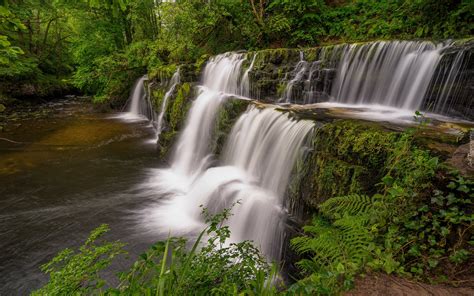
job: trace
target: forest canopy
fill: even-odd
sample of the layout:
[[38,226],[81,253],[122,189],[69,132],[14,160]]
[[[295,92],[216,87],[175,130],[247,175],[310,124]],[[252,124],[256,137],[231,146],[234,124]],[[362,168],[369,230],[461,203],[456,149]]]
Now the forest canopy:
[[13,83],[27,81],[36,85],[35,96],[42,88],[58,83],[72,85],[85,93],[96,95],[96,99],[103,99],[124,91],[122,85],[132,76],[143,74],[146,69],[169,63],[194,61],[204,55],[221,53],[229,50],[313,46],[330,43],[379,39],[433,39],[462,38],[470,35],[474,30],[474,2],[467,0],[243,0],[182,0],[172,1],[138,0],[3,0],[0,9],[0,75],[3,93],[12,87]]

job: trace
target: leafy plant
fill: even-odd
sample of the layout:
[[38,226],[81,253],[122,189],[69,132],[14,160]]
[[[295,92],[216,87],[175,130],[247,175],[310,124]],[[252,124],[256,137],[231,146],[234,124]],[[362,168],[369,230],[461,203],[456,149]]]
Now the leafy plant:
[[[130,270],[119,274],[119,284],[114,287],[106,287],[105,282],[100,276],[100,271],[107,267],[116,256],[123,253],[123,244],[118,242],[104,242],[100,244],[95,242],[109,229],[105,224],[92,232],[89,238],[76,255],[71,249],[64,250],[50,262],[43,266],[43,271],[50,273],[50,280],[47,285],[32,294],[37,295],[86,295],[93,294],[116,295],[232,295],[240,294],[255,295],[273,295],[277,293],[276,288],[272,283],[271,279],[276,279],[277,272],[275,267],[270,267],[257,249],[248,241],[227,244],[227,240],[230,236],[229,227],[224,225],[230,214],[230,210],[226,209],[222,213],[212,216],[204,210],[208,227],[201,232],[189,250],[186,239],[170,237],[167,241],[156,243],[133,263]],[[207,236],[207,242],[202,241]]]
[[[445,255],[456,265],[469,258],[465,249],[470,226],[472,222],[472,212],[460,211],[461,205],[464,209],[470,202],[469,198],[461,196],[470,192],[469,186],[470,182],[460,178],[452,177],[449,186],[464,191],[445,195],[442,191],[433,189],[436,174],[440,169],[437,157],[432,157],[428,152],[415,146],[413,140],[418,130],[424,127],[427,122],[420,113],[416,113],[417,119],[421,122],[419,129],[409,129],[400,135],[385,161],[386,173],[379,184],[380,192],[371,196],[355,194],[331,198],[319,205],[319,211],[310,225],[304,227],[305,234],[291,240],[292,248],[304,258],[297,263],[305,277],[294,286],[295,291],[304,291],[308,289],[314,293],[331,294],[349,288],[355,274],[367,269],[382,270],[388,273],[396,272],[405,275],[418,272],[424,265],[436,267],[440,256]],[[448,209],[434,208],[430,211],[426,204],[420,207],[420,203],[430,196],[431,191],[434,195],[431,203],[447,205],[450,200]],[[449,242],[445,239],[455,227],[450,223],[458,223],[461,230],[456,230],[459,239]],[[447,248],[450,252],[443,252],[433,246],[442,246]],[[419,233],[424,229],[427,233]],[[411,226],[413,231],[406,229]]]
[[122,248],[125,244],[118,242],[97,242],[109,229],[107,225],[102,225],[90,233],[89,237],[76,253],[70,249],[66,249],[61,252],[49,262],[41,267],[42,271],[48,274],[50,278],[48,283],[40,289],[32,293],[32,295],[85,295],[102,291],[106,282],[100,277],[99,272],[108,267],[114,258],[118,255],[125,253]]
[[410,212],[409,217],[400,223],[399,233],[393,240],[401,246],[400,257],[405,263],[406,268],[415,276],[425,278],[430,275],[437,275],[441,279],[448,277],[454,280],[458,273],[464,269],[463,264],[472,258],[473,226],[474,217],[473,212],[474,182],[465,179],[456,172],[452,172],[439,176],[441,185],[423,200],[419,204],[417,208]]

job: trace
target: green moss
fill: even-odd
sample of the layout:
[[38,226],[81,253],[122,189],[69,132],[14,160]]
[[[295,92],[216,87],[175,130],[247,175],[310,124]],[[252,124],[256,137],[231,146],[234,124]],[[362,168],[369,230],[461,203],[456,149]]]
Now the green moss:
[[165,115],[165,119],[168,123],[168,127],[163,131],[160,137],[160,156],[165,157],[169,152],[174,141],[175,141],[179,131],[183,126],[185,121],[186,115],[191,105],[192,88],[190,83],[183,83],[178,86],[176,95],[174,98],[170,98],[170,102],[168,104]]
[[282,48],[276,49],[269,49],[261,50],[257,52],[258,54],[255,61],[254,67],[262,67],[267,64],[280,65],[290,64],[294,62],[299,60],[299,50],[294,49]]
[[178,66],[175,64],[167,64],[165,65],[160,65],[159,67],[155,67],[149,70],[148,72],[148,76],[150,80],[159,80],[157,81],[170,80],[174,73],[175,73]]
[[216,121],[215,129],[214,134],[214,138],[212,142],[212,151],[219,155],[223,148],[225,141],[230,133],[233,126],[239,117],[247,108],[251,101],[236,99],[231,99],[226,102],[219,112]]
[[151,91],[151,96],[153,105],[155,109],[156,110],[160,110],[161,108],[166,91],[165,89],[161,88],[156,88]]
[[416,133],[407,132],[401,133],[387,130],[376,124],[353,120],[338,120],[324,125],[317,129],[312,139],[312,150],[304,159],[305,165],[298,167],[297,176],[290,185],[290,199],[303,199],[305,204],[316,209],[318,204],[332,197],[358,193],[371,195],[377,192],[384,176],[389,175],[402,187],[413,192],[422,194],[430,185],[430,181],[434,175],[433,167],[437,164],[438,159],[432,157],[432,153],[425,149],[417,146]]
[[318,53],[320,49],[318,48],[307,48],[302,50],[304,54],[305,60],[309,62],[311,62],[316,61],[318,57]]
[[318,130],[315,145],[315,150],[321,152],[333,155],[349,163],[366,166],[370,168],[376,168],[382,166],[394,142],[398,137],[397,133],[386,131],[376,124],[356,121],[352,120],[341,120],[324,126]]
[[280,98],[284,93],[287,85],[287,83],[282,81],[278,84],[277,89],[277,94]]
[[195,73],[196,75],[200,75],[202,69],[209,59],[211,57],[207,54],[204,54],[197,59],[195,63]]
[[365,192],[369,189],[368,186],[364,186],[364,178],[366,181],[369,175],[368,169],[362,166],[353,165],[328,155],[318,155],[314,160],[314,169],[313,177],[314,186],[312,192],[313,196],[312,201],[318,201],[318,203],[327,197],[339,196],[346,194]]
[[303,199],[305,204],[314,208],[322,202],[332,197],[355,193],[371,194],[376,192],[376,184],[380,183],[387,170],[387,163],[395,145],[401,136],[397,133],[385,130],[375,124],[352,120],[339,120],[324,125],[316,130],[312,139],[312,151],[306,155],[304,161],[305,165],[300,167],[297,173],[298,177],[294,179],[290,185],[290,199]]

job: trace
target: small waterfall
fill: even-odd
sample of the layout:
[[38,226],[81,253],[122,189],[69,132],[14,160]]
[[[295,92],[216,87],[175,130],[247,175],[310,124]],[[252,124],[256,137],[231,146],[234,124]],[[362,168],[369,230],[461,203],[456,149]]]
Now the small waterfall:
[[[471,57],[471,52],[464,49],[452,54],[448,53],[443,53],[443,57],[437,70],[436,78],[431,80],[431,91],[425,103],[425,109],[441,114],[455,114],[461,116],[472,117],[474,106],[474,101],[471,99],[472,95],[463,93],[463,88],[465,84],[469,84],[469,75],[467,70],[469,66],[469,62]],[[448,60],[448,57],[454,55],[453,59]],[[455,108],[457,104],[463,107],[460,107]]]
[[128,117],[132,119],[134,118],[138,119],[139,118],[146,117],[150,119],[148,116],[150,115],[149,103],[147,97],[147,92],[143,83],[149,78],[145,75],[137,79],[135,83],[129,98],[129,104],[127,109]]
[[181,174],[189,177],[198,174],[207,167],[209,158],[209,144],[216,115],[221,104],[232,94],[240,94],[240,83],[241,67],[245,57],[241,54],[227,53],[213,58],[207,63],[203,73],[203,85],[199,90],[199,95],[193,103],[188,115],[185,128],[181,134],[177,143],[172,161],[172,168]]
[[[181,69],[177,68],[170,81],[168,91],[165,93],[161,107],[160,112],[156,121],[156,132],[157,142],[159,141],[159,137],[163,129],[164,117],[168,103],[169,99],[175,91],[176,87],[180,82],[180,70]],[[150,90],[149,93],[151,93]]]
[[[317,87],[314,82],[320,80],[321,64],[322,62],[318,60],[319,61],[312,62],[309,68],[308,77],[306,81],[305,79],[304,92],[304,100],[303,104],[309,104],[314,103],[317,99],[315,96],[315,94]],[[323,93],[325,93],[325,89],[323,89]]]
[[235,207],[229,223],[234,241],[253,240],[270,259],[280,259],[286,211],[284,204],[284,199],[290,176],[298,156],[302,153],[301,148],[306,137],[313,128],[314,124],[309,121],[298,121],[290,119],[287,114],[282,114],[270,108],[262,110],[252,107],[240,117],[233,128],[225,147],[222,162],[225,168],[232,167],[242,171],[245,177],[240,184],[231,184],[228,191],[224,190],[222,194],[208,201],[209,205],[221,203],[225,199],[225,204],[240,201]]
[[332,101],[351,104],[375,104],[394,107],[409,110],[417,110],[421,107],[430,82],[441,57],[441,50],[445,47],[441,45],[436,45],[430,42],[414,42],[402,41],[386,42],[382,41],[362,45],[356,44],[343,46],[341,60],[338,67],[336,77],[331,90]]
[[242,77],[240,94],[245,97],[250,98],[251,96],[251,88],[249,76],[249,72],[253,69],[256,58],[258,54],[259,53],[255,53],[252,59],[251,63],[249,67],[244,73],[243,77]]
[[212,58],[207,64],[204,70],[203,77],[203,85],[209,89],[218,92],[223,92],[228,94],[241,95],[241,78],[242,72],[241,70],[242,64],[246,58],[246,54],[239,54],[230,52]]
[[155,111],[150,97],[151,89],[153,82],[148,83],[147,87],[145,87],[145,81],[149,81],[147,75],[144,75],[136,80],[136,81],[130,95],[127,106],[127,112],[119,117],[132,121],[139,120],[148,120],[154,125],[156,121],[157,115]]
[[[300,60],[293,71],[293,77],[288,83],[285,88],[283,96],[280,100],[280,102],[290,103],[294,97],[293,89],[295,85],[296,84],[302,81],[303,78],[308,69],[308,62],[305,61],[304,58],[303,52],[300,52]],[[302,94],[298,94],[296,95],[300,95]]]

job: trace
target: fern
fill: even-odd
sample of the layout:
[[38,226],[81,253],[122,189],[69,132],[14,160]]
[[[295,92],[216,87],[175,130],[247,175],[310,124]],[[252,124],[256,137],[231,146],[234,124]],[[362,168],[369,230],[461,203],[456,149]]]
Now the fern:
[[291,242],[293,248],[298,254],[310,257],[300,261],[296,264],[306,273],[310,273],[323,268],[332,268],[340,263],[352,265],[358,265],[366,261],[370,254],[370,250],[369,246],[372,241],[372,236],[367,226],[370,219],[368,215],[353,216],[346,215],[332,223],[319,216],[315,218],[311,226],[303,227],[307,235],[295,238]]
[[373,198],[366,195],[352,194],[351,195],[336,197],[329,199],[320,205],[320,212],[324,215],[330,218],[339,218],[345,215],[350,215],[354,216],[357,215],[368,214],[373,208],[374,203]]
[[373,239],[373,235],[369,231],[368,225],[370,218],[368,215],[350,216],[345,215],[344,217],[334,222],[334,226],[341,230],[341,243],[343,243],[346,248],[346,255],[348,261],[358,264],[364,263],[369,256],[369,246]]

